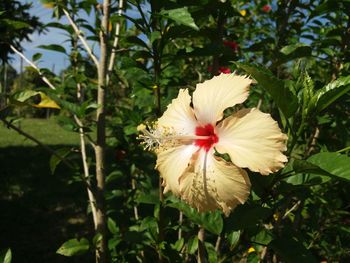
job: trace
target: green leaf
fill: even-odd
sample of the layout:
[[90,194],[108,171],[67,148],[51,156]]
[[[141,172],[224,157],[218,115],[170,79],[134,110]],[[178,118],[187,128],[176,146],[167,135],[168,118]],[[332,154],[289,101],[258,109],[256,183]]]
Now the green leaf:
[[11,263],[12,259],[12,252],[10,248],[9,247],[6,251],[2,251],[0,255],[0,263]]
[[311,48],[310,47],[303,43],[298,43],[294,44],[288,45],[284,47],[279,51],[285,55],[289,55],[296,51],[298,48],[303,47],[307,47]]
[[314,164],[304,160],[299,160],[295,159],[293,162],[293,170],[297,173],[308,173],[324,175],[329,176],[330,174],[326,171],[322,169],[318,166]]
[[138,196],[136,201],[139,203],[149,204],[153,204],[155,205],[159,204],[159,197],[157,193],[155,191],[154,193],[142,194],[139,196]]
[[[61,162],[71,151],[71,149],[66,147],[57,150],[54,152],[58,155],[53,154],[50,159],[50,166],[51,174],[54,174],[57,167]],[[60,156],[61,158],[57,157]]]
[[238,243],[239,241],[241,232],[239,230],[237,231],[232,231],[227,237],[227,239],[231,247],[235,247]]
[[189,206],[183,202],[175,198],[171,199],[172,203],[167,206],[172,207],[173,207],[178,209],[183,212],[186,217],[187,217],[194,223],[201,226],[212,233],[218,235],[222,232],[223,226],[223,221],[221,212],[217,211],[213,212],[201,213],[198,212],[193,208]]
[[252,238],[251,240],[259,244],[268,245],[273,239],[273,235],[270,231],[266,229],[262,229],[258,234],[253,237]]
[[304,57],[308,57],[312,55],[312,49],[311,47],[301,43],[297,43],[299,44],[295,44],[287,46],[286,46],[280,50],[284,55],[283,54],[280,58],[280,63],[285,63],[292,60]]
[[79,240],[77,239],[71,239],[65,242],[56,252],[58,254],[69,257],[71,256],[80,255],[85,253],[89,250],[90,244],[89,246],[89,241],[85,238],[83,238]]
[[193,29],[198,31],[199,29],[197,25],[195,23],[187,7],[181,7],[183,8],[179,8],[168,10],[164,10],[160,12],[160,14],[172,20],[181,25],[184,25],[189,27]]
[[149,39],[151,44],[156,40],[161,38],[161,33],[158,31],[154,31],[150,33],[150,35]]
[[319,167],[330,174],[338,178],[350,181],[350,157],[349,157],[345,155],[333,152],[321,152],[323,153],[319,153],[312,156],[307,159],[308,162],[318,166]]
[[119,228],[117,227],[116,223],[112,218],[108,217],[107,224],[108,228],[111,233],[115,235],[116,234],[119,232]]
[[223,221],[221,212],[217,211],[213,211],[215,212],[206,213],[202,214],[204,213],[199,214],[201,215],[200,221],[201,219],[201,224],[203,227],[204,228],[214,234],[218,235],[222,232],[223,226]]
[[23,90],[25,91],[21,91],[15,94],[14,94],[13,98],[18,101],[20,102],[24,102],[30,98],[39,94],[39,92],[31,90]]
[[247,259],[247,263],[256,263],[260,262],[260,259],[257,253],[255,251],[250,253],[249,252]]
[[79,117],[83,117],[84,113],[85,113],[83,108],[75,103],[70,102],[62,99],[57,94],[53,92],[49,92],[49,96],[56,102],[58,103],[61,108],[66,110],[78,116]]
[[179,252],[181,251],[184,245],[184,238],[180,238],[182,239],[178,239],[175,243],[176,244],[171,244],[171,247],[175,250]]
[[127,41],[130,43],[135,44],[139,46],[143,47],[149,50],[150,49],[146,43],[141,39],[135,36],[131,36],[127,38]]
[[269,243],[269,247],[273,249],[281,258],[284,262],[289,263],[296,263],[294,262],[303,263],[312,263],[317,262],[316,260],[310,252],[305,248],[301,242],[287,236],[275,239]]
[[189,254],[193,254],[197,251],[198,247],[198,237],[196,236],[192,236],[187,243],[187,250]]
[[208,259],[208,263],[217,263],[218,261],[218,254],[214,246],[209,242],[204,242],[205,248],[206,251],[208,256],[207,255]]
[[30,28],[31,26],[31,25],[23,21],[14,20],[6,19],[2,19],[1,22],[5,23],[9,26],[12,27],[13,30],[18,30],[26,28]]
[[336,100],[345,94],[350,91],[350,76],[346,76],[348,77],[341,77],[331,82],[316,92],[314,96],[311,98],[310,105],[310,110],[316,110],[316,112],[320,112],[326,108]]
[[298,107],[298,100],[296,96],[290,91],[283,81],[273,76],[268,70],[258,66],[252,65],[246,63],[234,62],[234,63],[249,74],[269,93],[277,105],[281,110],[285,116],[285,117],[289,117],[293,115],[296,111]]
[[42,48],[42,49],[54,51],[66,54],[66,51],[64,47],[60,45],[55,44],[51,44],[49,45],[39,45],[38,48]]
[[40,53],[35,53],[32,57],[32,61],[36,61],[40,59],[42,56],[42,54]]

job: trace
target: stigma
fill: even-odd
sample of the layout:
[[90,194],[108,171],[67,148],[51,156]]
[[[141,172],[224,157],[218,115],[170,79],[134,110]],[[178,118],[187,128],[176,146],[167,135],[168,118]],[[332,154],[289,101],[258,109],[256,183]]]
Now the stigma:
[[208,152],[213,146],[215,144],[219,141],[219,139],[217,135],[215,133],[214,126],[210,124],[206,124],[205,126],[197,126],[195,130],[195,135],[202,137],[204,138],[196,139],[195,138],[194,144],[202,148],[206,151]]

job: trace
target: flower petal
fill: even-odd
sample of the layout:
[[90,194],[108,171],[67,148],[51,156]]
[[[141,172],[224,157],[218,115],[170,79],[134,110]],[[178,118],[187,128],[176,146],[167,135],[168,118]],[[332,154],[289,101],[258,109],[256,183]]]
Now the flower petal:
[[223,120],[216,128],[217,135],[219,140],[215,147],[218,152],[223,153],[228,153],[233,163],[239,167],[248,168],[255,172],[259,172],[264,175],[277,171],[284,166],[284,162],[288,162],[286,156],[281,153],[286,150],[286,144],[287,136],[283,134],[278,126],[277,122],[273,120],[269,114],[263,113],[257,109],[244,109]]
[[157,155],[157,160],[156,169],[159,169],[160,175],[163,179],[164,192],[170,191],[174,193],[175,195],[179,195],[179,178],[183,173],[187,167],[190,162],[193,153],[197,151],[199,147],[192,145],[182,145],[177,147],[171,148],[164,151],[160,151]]
[[221,120],[223,116],[223,112],[226,108],[231,107],[237,104],[244,102],[248,96],[249,91],[249,87],[252,81],[246,76],[241,76],[233,74],[222,74],[213,78],[197,85],[196,89],[193,94],[193,103],[195,115],[197,119],[202,125],[209,124],[215,125],[217,121]]
[[192,108],[190,107],[191,99],[187,89],[180,89],[179,93],[177,98],[172,100],[172,102],[164,113],[161,118],[158,119],[158,126],[168,128],[174,129],[177,134],[194,134],[196,125],[197,123]]
[[231,163],[226,162],[220,158],[213,155],[213,150],[208,152],[201,150],[196,153],[197,156],[192,159],[191,163],[179,180],[180,184],[180,190],[181,198],[201,212],[210,211],[220,208],[227,216],[238,204],[245,202],[249,195],[250,191],[250,182],[246,172],[242,169],[235,166]]

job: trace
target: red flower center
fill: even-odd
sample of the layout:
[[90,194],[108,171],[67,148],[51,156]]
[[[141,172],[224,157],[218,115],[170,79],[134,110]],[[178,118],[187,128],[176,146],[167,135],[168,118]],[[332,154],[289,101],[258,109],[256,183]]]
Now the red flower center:
[[218,142],[219,139],[217,135],[215,134],[213,125],[209,124],[206,124],[204,127],[200,126],[196,127],[195,131],[195,135],[200,136],[206,136],[207,138],[200,139],[196,139],[195,141],[195,145],[205,149],[208,152],[213,145]]

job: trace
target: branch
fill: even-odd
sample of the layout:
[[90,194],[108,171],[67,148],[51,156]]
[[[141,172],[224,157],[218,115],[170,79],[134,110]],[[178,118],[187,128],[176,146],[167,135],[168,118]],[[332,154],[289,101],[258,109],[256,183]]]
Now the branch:
[[283,219],[285,219],[288,215],[289,214],[298,208],[301,203],[301,200],[300,200],[296,202],[290,209],[286,211],[282,218]]
[[[116,21],[115,34],[111,54],[107,71],[106,80],[106,85],[108,86],[110,80],[110,76],[114,66],[116,54],[117,50],[116,49],[118,45],[120,32],[121,24],[121,23],[119,20],[117,23]],[[118,16],[121,17],[123,8],[124,6],[124,0],[119,0],[119,5]]]
[[178,235],[178,239],[179,241],[182,237],[182,232],[183,216],[183,212],[181,211],[179,211],[179,224]]
[[36,70],[42,79],[51,89],[56,90],[56,87],[42,74],[40,70],[32,61],[25,57],[25,55],[14,47],[15,46],[10,45],[10,48],[21,57],[30,65]]
[[97,68],[98,70],[99,66],[99,62],[98,60],[93,53],[92,50],[84,37],[81,33],[81,32],[78,27],[70,16],[67,10],[65,9],[63,9],[63,11],[69,22],[73,28],[73,29],[82,43],[86,50],[89,55],[93,61]]
[[[90,177],[88,164],[87,160],[86,147],[85,138],[84,136],[85,134],[81,120],[75,115],[74,114],[74,118],[76,122],[79,127],[80,143],[81,149],[80,147],[82,160],[85,180],[90,183],[89,177]],[[95,194],[90,190],[92,189],[87,188],[88,195],[89,201],[91,208],[95,230],[97,227],[97,220],[96,203]]]

